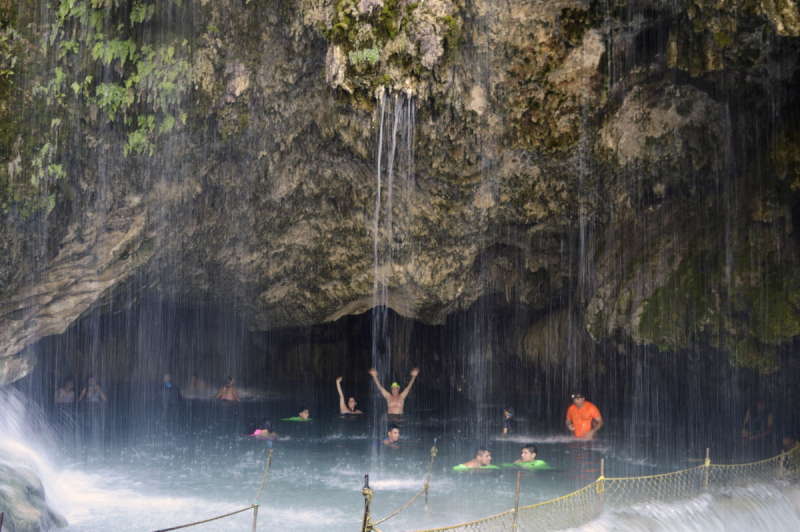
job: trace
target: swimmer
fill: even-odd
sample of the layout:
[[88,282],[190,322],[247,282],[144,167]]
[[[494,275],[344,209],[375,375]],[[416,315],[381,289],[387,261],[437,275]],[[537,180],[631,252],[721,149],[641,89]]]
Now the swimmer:
[[162,406],[164,409],[178,406],[182,406],[183,399],[179,387],[171,381],[171,377],[170,373],[164,373],[163,380],[164,385],[161,390]]
[[231,376],[227,376],[227,384],[221,388],[220,388],[219,392],[215,395],[214,399],[219,399],[223,401],[242,402],[238,395],[237,389],[235,385],[235,379]]
[[77,402],[81,402],[85,397],[88,403],[93,403],[98,404],[102,401],[107,401],[107,398],[100,386],[95,383],[95,379],[90,375],[87,380],[87,386],[83,388]]
[[248,428],[248,436],[252,436],[258,439],[274,439],[278,437],[277,433],[274,430],[271,420],[265,417],[257,427],[255,422],[251,422]]
[[521,454],[521,458],[515,461],[514,464],[527,463],[533,463],[537,454],[537,447],[533,444],[528,444],[523,447]]
[[381,443],[386,446],[393,449],[399,449],[398,441],[400,436],[400,430],[397,424],[391,424],[388,426],[387,437],[382,440]]
[[490,466],[492,461],[491,455],[489,451],[486,447],[481,446],[476,449],[474,458],[460,465],[460,467],[465,468],[475,468],[475,469],[483,467]]
[[57,389],[55,396],[55,403],[60,404],[70,404],[75,402],[74,380],[70,378],[64,382],[63,387]]
[[297,416],[288,418],[283,418],[284,421],[307,422],[312,421],[309,416],[310,415],[309,410],[305,406],[301,406]]
[[338,377],[336,380],[336,384],[339,397],[339,402],[340,414],[363,414],[363,412],[355,409],[357,403],[354,397],[350,397],[345,405],[343,390],[342,392],[341,383],[344,377]]
[[526,444],[522,449],[521,454],[521,458],[511,463],[504,463],[500,465],[503,467],[514,467],[521,468],[528,471],[540,471],[553,470],[545,461],[536,459],[537,453],[537,447],[533,444]]
[[191,377],[191,383],[189,387],[189,392],[190,396],[195,397],[208,397],[210,394],[209,388],[206,382],[199,378],[198,374],[194,373]]
[[503,435],[506,435],[515,433],[517,429],[517,423],[515,417],[515,411],[513,407],[510,407],[504,411],[504,416]]
[[391,394],[383,388],[378,379],[378,373],[375,368],[371,368],[368,372],[372,377],[380,392],[387,402],[387,414],[392,415],[403,415],[404,402],[410,391],[419,372],[419,368],[413,368],[410,373],[411,379],[404,391],[400,392],[400,385],[394,381],[391,386]]

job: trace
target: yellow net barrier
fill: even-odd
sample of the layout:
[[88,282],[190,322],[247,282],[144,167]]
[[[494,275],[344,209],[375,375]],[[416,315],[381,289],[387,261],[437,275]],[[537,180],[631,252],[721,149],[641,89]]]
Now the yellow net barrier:
[[514,522],[514,510],[470,522],[417,532],[462,531],[466,532],[511,531],[540,531],[557,530],[578,527],[598,517],[606,507],[628,506],[649,502],[671,502],[690,499],[708,491],[774,480],[787,475],[800,475],[800,445],[796,445],[793,449],[776,457],[753,463],[728,465],[713,464],[707,459],[704,465],[672,473],[641,477],[619,478],[601,478],[582,489],[554,500],[519,508]]

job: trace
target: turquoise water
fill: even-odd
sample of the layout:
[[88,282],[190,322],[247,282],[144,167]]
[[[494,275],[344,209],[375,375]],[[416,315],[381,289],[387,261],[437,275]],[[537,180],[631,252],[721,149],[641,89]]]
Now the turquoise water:
[[[270,443],[243,435],[248,421],[270,416],[282,437],[272,442],[272,463],[259,501],[258,530],[294,530],[359,531],[365,503],[360,492],[367,474],[374,493],[372,516],[376,521],[405,504],[422,488],[427,477],[434,438],[438,451],[432,471],[428,510],[422,498],[379,527],[383,532],[432,528],[482,518],[514,508],[516,470],[504,469],[477,474],[452,472],[451,467],[469,459],[476,444],[488,445],[495,465],[515,460],[523,444],[533,442],[554,470],[524,474],[521,479],[520,506],[529,505],[559,497],[585,486],[600,476],[600,461],[604,460],[606,477],[649,475],[692,467],[703,457],[704,450],[666,449],[642,442],[634,447],[620,444],[626,438],[609,429],[600,440],[587,444],[574,442],[559,431],[532,428],[524,434],[504,437],[489,431],[477,438],[464,431],[469,419],[412,418],[401,425],[401,449],[389,450],[378,445],[386,422],[365,415],[351,420],[312,412],[313,422],[300,424],[280,420],[294,414],[289,404],[278,399],[252,401],[228,407],[207,401],[187,401],[181,411],[165,413],[159,408],[110,407],[96,410],[74,410],[39,413],[6,413],[20,418],[17,438],[43,456],[44,480],[49,502],[68,519],[67,532],[157,530],[202,520],[249,506],[255,499],[264,474]],[[800,530],[800,489],[786,479],[675,503],[656,503],[607,512],[580,530]],[[248,512],[189,529],[197,531],[251,531],[254,514]],[[36,417],[37,425],[51,428],[23,428]]]

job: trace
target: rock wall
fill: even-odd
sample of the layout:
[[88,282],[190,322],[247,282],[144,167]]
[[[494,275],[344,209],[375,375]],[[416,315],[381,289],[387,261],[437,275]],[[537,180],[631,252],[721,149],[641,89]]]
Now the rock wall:
[[795,2],[743,0],[715,2],[536,0],[521,1],[391,0],[110,3],[102,9],[80,0],[43,7],[39,3],[0,1],[0,201],[4,214],[0,219],[0,382],[9,383],[29,373],[34,363],[25,347],[46,336],[61,333],[94,308],[122,309],[146,296],[193,305],[233,305],[253,331],[318,324],[383,305],[423,323],[438,324],[489,294],[536,316],[516,343],[530,364],[550,364],[578,344],[559,341],[561,354],[545,355],[537,336],[566,334],[558,316],[575,316],[595,341],[701,353],[708,348],[724,350],[735,364],[773,372],[780,364],[777,351],[800,335],[800,275],[797,270],[800,164],[797,107],[798,8]]

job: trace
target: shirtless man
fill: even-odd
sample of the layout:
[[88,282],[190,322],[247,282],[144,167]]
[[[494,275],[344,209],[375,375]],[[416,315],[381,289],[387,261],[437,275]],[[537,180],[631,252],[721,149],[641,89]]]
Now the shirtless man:
[[489,451],[486,447],[478,447],[475,452],[475,456],[473,459],[461,464],[462,467],[475,468],[485,467],[490,465],[492,460],[491,455]]
[[341,386],[342,377],[338,377],[336,380],[336,384],[339,397],[340,414],[361,414],[364,412],[354,409],[357,403],[354,397],[350,397],[345,405],[343,392]]
[[411,379],[407,387],[400,393],[400,385],[395,382],[391,384],[391,393],[387,392],[381,385],[378,379],[378,373],[375,368],[371,368],[369,372],[382,395],[387,400],[387,414],[392,415],[403,415],[404,402],[409,393],[412,386],[419,372],[419,368],[413,368],[410,373]]

